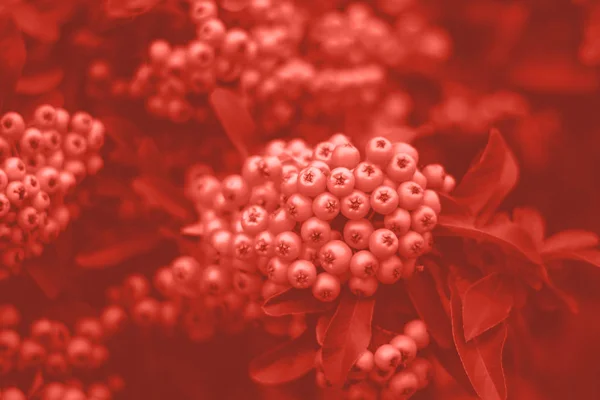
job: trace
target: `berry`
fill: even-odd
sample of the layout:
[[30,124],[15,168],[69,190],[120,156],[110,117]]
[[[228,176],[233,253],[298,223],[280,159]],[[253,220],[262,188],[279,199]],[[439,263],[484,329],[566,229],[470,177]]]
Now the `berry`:
[[293,193],[286,201],[286,209],[288,214],[297,222],[303,222],[309,219],[313,214],[313,201],[308,197],[304,195],[297,193]]
[[372,191],[383,183],[384,175],[381,169],[375,165],[371,163],[367,162],[360,162],[356,167],[353,172],[355,179],[355,188],[366,193],[371,193]]
[[323,220],[316,217],[313,217],[306,220],[302,225],[300,230],[301,234],[302,241],[309,246],[320,247],[329,241],[331,237],[331,228],[329,224]]
[[391,187],[387,186],[378,186],[372,193],[370,197],[370,204],[373,210],[378,213],[384,215],[388,215],[392,213],[397,209],[399,202],[399,197],[397,191]]
[[316,282],[317,276],[317,271],[315,266],[312,262],[305,260],[297,260],[290,265],[288,269],[288,279],[290,284],[294,287],[299,289],[303,289],[312,286]]
[[430,207],[422,205],[420,206],[411,213],[411,229],[419,233],[423,234],[432,230],[436,226],[437,222],[437,216],[435,212]]
[[443,187],[446,174],[443,166],[436,164],[432,164],[426,166],[422,171],[423,175],[426,177],[428,185],[431,189],[437,190],[441,190]]
[[374,363],[377,368],[382,371],[386,371],[395,370],[401,362],[401,353],[395,347],[390,344],[384,344],[377,349],[374,354]]
[[327,192],[320,194],[316,196],[312,204],[312,210],[315,216],[320,219],[326,221],[331,221],[339,214],[340,210],[340,203],[339,199],[332,194]]
[[411,181],[400,184],[397,191],[399,196],[399,206],[405,209],[410,211],[414,210],[422,203],[424,195],[424,191],[419,185]]
[[389,140],[383,137],[374,137],[368,141],[365,150],[366,158],[371,162],[381,166],[387,166],[393,155],[394,151],[392,144]]
[[317,275],[316,281],[312,287],[312,290],[314,297],[321,301],[326,302],[331,302],[335,300],[339,295],[341,291],[341,286],[339,278],[327,272],[324,272]]
[[369,249],[377,258],[382,259],[386,259],[390,257],[395,254],[398,249],[398,239],[392,231],[388,229],[378,229],[372,233],[369,239]]
[[340,167],[344,167],[348,169],[353,169],[359,164],[360,160],[360,153],[357,148],[347,141],[346,143],[340,144],[335,146],[333,153],[331,157],[330,165],[335,168]]
[[343,167],[339,167],[332,170],[327,180],[327,189],[334,195],[340,198],[351,194],[354,189],[355,185],[355,178],[353,173],[348,169]]
[[315,197],[325,191],[327,184],[327,178],[323,172],[319,168],[313,167],[307,167],[299,172],[298,177],[298,191],[299,193],[309,197]]
[[355,220],[351,220],[346,223],[343,230],[343,238],[346,243],[353,248],[359,250],[365,249],[369,247],[369,240],[374,231],[372,224],[366,219],[359,219]]
[[379,261],[375,255],[371,252],[366,250],[362,250],[355,253],[352,257],[350,261],[350,271],[353,276],[363,279],[374,276],[377,274],[379,267]]
[[398,238],[398,251],[399,255],[405,258],[415,258],[421,255],[425,246],[423,236],[418,233],[413,231],[410,231],[405,234],[399,237]]
[[414,320],[405,324],[404,329],[404,334],[414,340],[416,344],[418,349],[423,349],[428,346],[430,339],[429,334],[427,330],[426,324],[421,320]]
[[404,153],[396,153],[392,158],[388,164],[386,170],[387,176],[395,182],[400,183],[407,181],[412,178],[417,168],[415,159],[408,154]]
[[378,286],[378,282],[375,277],[371,276],[364,278],[353,276],[348,281],[348,285],[350,290],[355,296],[360,297],[369,297],[375,294],[377,290]]
[[401,356],[401,364],[406,365],[410,363],[415,359],[417,352],[417,345],[414,340],[410,337],[405,335],[396,335],[389,343],[396,348],[400,352]]
[[352,255],[352,251],[346,243],[340,240],[332,240],[321,247],[319,254],[320,264],[325,271],[335,275],[340,275],[348,271]]
[[292,261],[298,258],[300,254],[302,242],[301,238],[296,234],[290,231],[286,231],[281,233],[276,236],[273,244],[274,246],[274,251],[275,255],[285,261]]
[[366,217],[370,210],[370,201],[369,197],[363,192],[357,190],[353,190],[350,194],[342,198],[341,199],[341,213],[347,218],[353,220],[357,220]]
[[411,371],[400,371],[393,376],[390,380],[388,384],[389,389],[392,394],[396,396],[401,396],[407,398],[411,396],[416,392],[419,387],[419,380],[415,373]]

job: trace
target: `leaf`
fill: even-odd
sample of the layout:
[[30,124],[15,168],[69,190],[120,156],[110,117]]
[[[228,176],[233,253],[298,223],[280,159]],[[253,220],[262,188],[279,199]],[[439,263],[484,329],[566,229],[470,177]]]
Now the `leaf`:
[[276,385],[286,383],[297,379],[305,375],[315,367],[315,360],[318,346],[313,336],[312,337],[308,331],[299,337],[283,344],[253,359],[250,363],[249,370],[252,380],[258,383],[266,385]]
[[538,248],[541,248],[545,238],[545,220],[538,210],[528,207],[518,207],[513,210],[512,217],[513,221],[530,234],[534,242]]
[[514,156],[508,147],[502,136],[497,130],[493,129],[490,134],[488,143],[480,158],[467,172],[460,183],[453,192],[453,196],[458,202],[469,206],[473,214],[484,220],[494,213],[504,199],[516,185],[519,173],[517,164]]
[[28,2],[21,2],[13,7],[11,11],[17,25],[21,30],[22,32],[31,37],[42,42],[51,43],[56,41],[60,38],[60,34],[57,17],[49,13],[43,13],[37,9],[34,5]]
[[431,335],[440,347],[445,348],[451,347],[452,343],[452,333],[450,320],[442,301],[444,301],[438,294],[436,283],[427,270],[422,273],[414,275],[411,279],[406,281],[405,285],[414,307],[422,320],[425,322]]
[[27,95],[36,95],[49,92],[59,86],[64,77],[64,71],[59,66],[45,71],[44,72],[29,76],[22,76],[17,83],[16,90],[17,93]]
[[132,185],[133,190],[139,195],[143,196],[150,205],[160,208],[172,216],[181,220],[188,220],[191,216],[188,206],[188,202],[184,198],[182,191],[172,186],[169,181],[155,177],[146,176],[142,176],[133,180]]
[[273,316],[281,316],[295,314],[317,313],[326,311],[332,308],[335,303],[322,302],[315,298],[309,289],[303,289],[290,288],[267,299],[263,307],[264,312],[268,315]]
[[316,338],[318,343],[322,346],[324,341],[325,336],[330,323],[333,316],[333,314],[327,314],[319,317],[315,330],[316,330]]
[[600,241],[598,235],[594,232],[579,230],[564,230],[546,239],[542,249],[542,254],[550,254],[555,252],[568,251],[573,251],[587,249],[597,246]]
[[490,226],[478,227],[471,223],[458,218],[445,216],[441,215],[439,219],[437,232],[435,233],[441,236],[458,236],[496,244],[502,248],[520,256],[536,264],[541,264],[541,258],[531,237],[515,223],[508,223],[498,224]]
[[233,92],[227,89],[217,88],[210,94],[210,103],[216,115],[223,126],[225,132],[240,154],[244,158],[248,157],[249,151],[253,144],[256,128],[253,120],[247,109],[243,105],[239,97]]
[[463,297],[463,314],[465,338],[467,342],[496,326],[506,320],[509,315],[514,303],[514,299],[507,281],[499,273],[492,273],[476,282],[468,288]]
[[584,250],[564,251],[560,251],[554,252],[550,254],[544,254],[544,262],[561,261],[576,261],[586,263],[596,267],[600,267],[600,251],[595,249]]
[[43,389],[44,385],[44,378],[42,373],[38,371],[35,375],[28,391],[27,397],[29,398],[33,398],[41,394],[41,390]]
[[323,368],[325,376],[335,386],[339,386],[344,383],[351,368],[363,351],[368,348],[371,337],[371,325],[375,303],[375,299],[359,299],[348,292],[344,292],[337,309],[332,318],[324,338],[322,350],[323,356]]
[[475,391],[482,400],[505,400],[507,396],[507,390],[502,359],[503,350],[507,335],[507,329],[504,323],[493,328],[472,341],[467,343],[464,338],[462,307],[461,301],[456,289],[451,284],[451,303],[452,325],[454,341],[465,371]]
[[89,269],[101,269],[118,265],[132,258],[148,252],[158,245],[162,237],[155,232],[151,232],[133,237],[128,236],[99,249],[78,254],[76,258],[76,262],[79,267]]
[[475,394],[474,389],[463,367],[462,362],[454,345],[449,348],[442,348],[435,342],[431,342],[428,347],[433,353],[436,359],[439,363],[455,380],[468,394]]
[[4,103],[12,92],[25,64],[26,58],[26,50],[24,41],[22,35],[13,20],[9,15],[0,13],[0,110]]
[[140,138],[144,136],[140,129],[132,122],[128,119],[117,116],[105,116],[101,118],[101,120],[105,127],[107,136],[109,137],[122,148],[128,152],[128,155],[135,154],[136,148],[135,139]]

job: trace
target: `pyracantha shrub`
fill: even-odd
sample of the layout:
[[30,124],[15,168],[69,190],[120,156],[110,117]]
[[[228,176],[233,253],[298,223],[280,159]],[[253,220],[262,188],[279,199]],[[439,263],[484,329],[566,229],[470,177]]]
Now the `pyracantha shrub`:
[[24,260],[41,255],[45,245],[54,241],[61,231],[65,230],[70,220],[77,211],[78,206],[73,200],[73,193],[86,176],[96,174],[103,166],[103,160],[99,153],[104,143],[105,128],[102,123],[84,112],[77,112],[71,115],[64,109],[43,105],[36,109],[32,120],[27,123],[21,115],[15,112],[5,113],[0,119],[0,204],[0,247],[2,254],[0,275],[17,274]]

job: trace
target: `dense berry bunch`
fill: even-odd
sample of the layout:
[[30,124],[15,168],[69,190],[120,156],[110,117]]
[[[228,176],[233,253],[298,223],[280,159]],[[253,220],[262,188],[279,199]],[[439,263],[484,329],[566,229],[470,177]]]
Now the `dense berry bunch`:
[[[419,390],[425,388],[431,380],[432,368],[431,364],[427,359],[417,356],[418,351],[422,350],[428,346],[430,340],[425,323],[420,320],[414,320],[405,324],[403,334],[396,335],[388,343],[377,346],[372,350],[365,350],[355,362],[344,386],[344,398],[350,400],[366,399],[370,400],[383,399],[408,399]],[[322,369],[323,363],[323,355],[320,349],[315,360],[317,370],[316,381],[319,388],[326,388],[330,385]]]
[[[44,400],[110,400],[122,389],[122,381],[116,376],[107,374],[107,364],[109,353],[105,343],[110,334],[102,320],[95,318],[79,319],[72,330],[60,322],[44,318],[31,323],[28,331],[21,331],[21,317],[19,312],[13,305],[0,305],[0,383],[1,399],[14,400],[33,398]],[[32,380],[36,376],[41,378],[42,386],[31,388]],[[34,397],[27,397],[23,394],[33,391]]]
[[419,155],[413,147],[404,143],[393,143],[383,137],[372,138],[367,144],[364,155],[340,133],[312,148],[298,138],[289,142],[275,141],[268,144],[263,155],[250,157],[245,161],[241,175],[230,175],[221,180],[209,175],[190,173],[187,194],[195,202],[200,213],[199,228],[203,236],[201,261],[220,282],[204,286],[207,291],[219,292],[226,281],[221,276],[229,269],[261,274],[267,279],[262,289],[264,299],[289,288],[310,289],[316,298],[327,303],[338,297],[344,282],[356,296],[372,296],[380,283],[391,284],[414,273],[418,257],[430,251],[432,246],[432,235],[441,207],[437,191],[451,192],[456,182],[440,165],[430,165],[418,170]]
[[177,123],[182,123],[192,119],[202,122],[207,118],[207,96],[216,85],[226,86],[237,85],[242,72],[251,64],[261,68],[276,64],[289,53],[293,53],[295,47],[301,36],[301,31],[299,15],[292,3],[284,2],[263,5],[258,2],[251,7],[252,24],[246,28],[226,26],[225,22],[218,16],[220,9],[213,0],[196,0],[190,2],[189,15],[196,28],[196,38],[185,45],[170,45],[167,41],[161,40],[154,41],[149,47],[149,61],[139,67],[129,87],[129,92],[132,96],[144,98],[149,112],[157,117],[166,118]]
[[42,254],[44,244],[52,242],[61,231],[65,229],[72,215],[69,206],[68,196],[87,175],[94,175],[103,167],[103,161],[98,152],[104,144],[104,125],[83,111],[70,115],[66,110],[43,104],[35,110],[32,121],[27,124],[22,116],[15,112],[8,112],[0,118],[0,249],[2,253],[1,266],[11,272],[16,273],[24,259]]

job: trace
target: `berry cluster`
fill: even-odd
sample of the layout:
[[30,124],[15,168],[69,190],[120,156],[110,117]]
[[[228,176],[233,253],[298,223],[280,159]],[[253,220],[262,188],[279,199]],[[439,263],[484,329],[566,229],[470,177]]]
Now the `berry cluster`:
[[66,110],[43,104],[35,110],[32,121],[27,125],[22,116],[15,112],[8,112],[0,118],[0,249],[2,253],[1,266],[16,274],[24,259],[42,254],[43,245],[52,242],[61,231],[65,229],[72,215],[69,207],[68,196],[79,183],[88,175],[95,175],[103,166],[103,161],[98,152],[103,146],[105,133],[103,124],[84,112],[77,112],[71,116]]
[[137,274],[129,275],[120,287],[110,288],[107,295],[110,305],[104,312],[105,318],[117,321],[124,321],[127,315],[138,329],[149,329],[156,328],[166,335],[182,334],[191,341],[200,342],[210,340],[218,332],[232,334],[241,333],[245,328],[261,324],[268,333],[280,336],[298,336],[306,327],[305,316],[297,316],[290,318],[275,318],[266,316],[261,307],[261,300],[264,296],[263,279],[258,275],[221,266],[211,266],[201,267],[200,263],[190,256],[182,256],[173,260],[170,265],[160,268],[155,272],[152,285],[144,276]]
[[166,118],[176,123],[184,123],[191,119],[204,122],[207,116],[207,96],[216,85],[230,85],[237,84],[243,70],[250,64],[277,63],[288,41],[296,42],[290,31],[299,24],[295,20],[298,15],[291,3],[283,2],[265,9],[259,4],[255,4],[251,11],[256,29],[251,31],[240,27],[229,28],[218,16],[219,8],[213,0],[196,0],[190,2],[190,17],[196,28],[196,38],[183,46],[171,46],[167,41],[161,40],[154,41],[149,47],[149,61],[139,67],[129,87],[129,94],[136,98],[144,98],[149,112],[157,117]]
[[[327,302],[335,300],[340,293],[342,283],[346,283],[356,296],[373,296],[380,283],[391,284],[414,273],[417,258],[432,249],[432,235],[441,207],[437,191],[450,192],[455,184],[454,178],[446,174],[442,165],[433,164],[418,170],[418,151],[406,143],[393,143],[383,137],[372,138],[366,144],[364,161],[360,152],[343,134],[337,134],[311,149],[300,139],[270,142],[262,155],[249,157],[245,162],[240,175],[230,175],[221,180],[211,175],[190,171],[187,184],[187,195],[195,202],[200,213],[199,228],[203,233],[201,262],[221,282],[227,282],[221,276],[229,269],[261,274],[267,279],[262,290],[265,298],[292,287],[298,289],[310,289],[317,299]],[[209,293],[221,291],[220,285],[208,284],[205,288]]]
[[106,369],[109,353],[105,343],[109,335],[102,322],[95,318],[85,318],[78,320],[71,332],[64,323],[44,318],[32,322],[28,334],[21,334],[19,330],[21,323],[21,315],[16,307],[4,304],[0,306],[0,383],[1,399],[18,400],[29,398],[23,394],[31,389],[25,389],[29,377],[38,375],[42,378],[43,386],[35,389],[34,398],[44,400],[111,400],[123,387],[122,381],[117,375],[107,375]]
[[[405,324],[403,333],[392,338],[389,343],[377,347],[374,351],[366,350],[359,356],[351,370],[346,382],[344,398],[349,400],[366,399],[408,399],[419,390],[425,388],[431,380],[432,366],[428,360],[417,356],[418,351],[427,347],[430,339],[425,323],[420,320],[414,320]],[[323,355],[320,349],[315,360],[317,371],[316,380],[318,387],[325,388],[330,386],[323,370]]]

